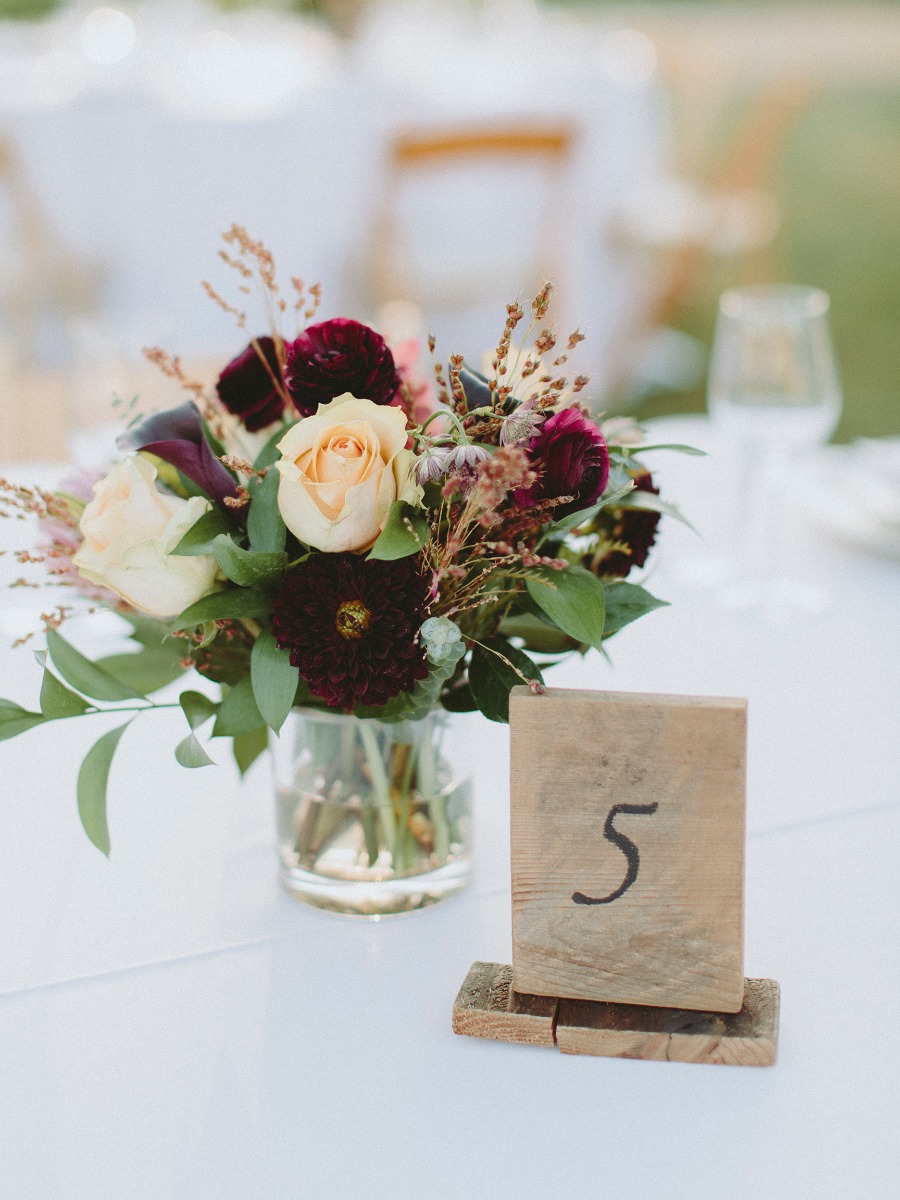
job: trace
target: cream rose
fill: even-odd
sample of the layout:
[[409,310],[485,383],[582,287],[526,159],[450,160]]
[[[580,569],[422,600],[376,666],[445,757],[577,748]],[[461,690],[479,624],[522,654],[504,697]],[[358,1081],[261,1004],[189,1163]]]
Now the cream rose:
[[406,449],[406,418],[401,409],[345,394],[319,407],[316,413],[295,424],[277,445],[283,457],[276,463],[281,475],[277,502],[286,526],[305,544],[326,552],[359,551],[369,548],[384,528],[393,502],[399,499],[417,505],[423,492],[412,479],[413,453]]
[[105,478],[93,486],[94,497],[84,511],[79,527],[85,540],[72,561],[84,578],[111,589],[137,609],[163,618],[176,615],[211,591],[217,572],[217,562],[212,556],[175,556],[170,552],[210,505],[198,496],[186,500],[163,492],[156,486],[157,470],[148,459],[137,454],[116,465]]

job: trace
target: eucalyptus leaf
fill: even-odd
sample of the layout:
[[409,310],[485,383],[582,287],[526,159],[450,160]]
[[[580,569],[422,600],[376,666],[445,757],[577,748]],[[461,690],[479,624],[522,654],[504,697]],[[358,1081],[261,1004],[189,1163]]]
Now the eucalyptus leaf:
[[299,681],[299,670],[290,663],[289,651],[279,648],[271,631],[263,630],[256,639],[251,654],[251,678],[254,696],[260,713],[268,726],[278,733],[294,703]]
[[190,769],[200,768],[209,765],[214,765],[213,761],[192,732],[183,741],[179,743],[175,750],[175,757],[178,763],[183,767]]
[[77,691],[93,699],[110,702],[142,698],[141,692],[115,678],[101,667],[89,660],[62,638],[56,629],[50,629],[47,633],[47,643],[50,657],[63,679]]
[[87,701],[66,687],[46,668],[43,675],[40,697],[40,706],[42,714],[49,719],[62,719],[82,715],[90,706]]
[[193,628],[206,622],[222,619],[260,618],[270,613],[272,602],[270,595],[260,589],[235,587],[224,590],[205,597],[186,609],[170,626],[171,631]]
[[640,586],[623,581],[605,586],[606,603],[606,615],[604,627],[604,637],[610,636],[640,617],[658,608],[668,606],[668,602],[658,599]]
[[391,561],[403,558],[418,552],[427,544],[430,534],[428,523],[420,513],[410,505],[401,501],[395,501],[391,507],[386,525],[372,547],[368,555],[369,559]]
[[410,692],[401,694],[381,706],[360,708],[358,715],[376,717],[384,721],[420,720],[427,716],[438,702],[443,687],[454,674],[456,667],[466,650],[458,626],[446,617],[428,618],[422,628],[422,640],[426,650],[428,673],[426,677],[418,681]]
[[34,727],[44,723],[48,718],[41,713],[33,713],[6,699],[0,699],[0,741],[7,740]]
[[77,786],[77,799],[79,815],[84,829],[92,843],[105,855],[109,856],[110,844],[107,820],[107,790],[110,767],[121,737],[130,722],[108,732],[91,748],[84,760],[79,772]]
[[172,553],[181,556],[213,555],[213,542],[220,535],[225,535],[233,531],[235,527],[231,519],[220,508],[213,508],[201,515],[176,546]]
[[251,765],[266,749],[268,745],[268,728],[264,726],[261,728],[236,735],[233,740],[233,753],[241,775],[244,776]]
[[248,511],[247,529],[252,549],[258,552],[282,552],[285,548],[287,531],[278,506],[278,496],[280,475],[277,470],[271,469],[263,480],[251,485],[251,500]]
[[474,646],[469,671],[469,684],[473,698],[481,712],[490,720],[501,723],[507,723],[509,718],[509,694],[512,688],[530,680],[543,681],[540,670],[524,651],[512,646],[501,638],[491,638]]
[[599,649],[603,633],[605,607],[603,586],[598,578],[582,567],[573,565],[558,571],[548,567],[526,581],[527,590],[532,599],[550,618],[558,628],[577,641]]
[[227,692],[219,708],[215,725],[212,732],[212,737],[236,737],[264,728],[266,723],[260,712],[254,696],[252,680],[246,676]]
[[240,548],[229,535],[221,534],[213,540],[213,553],[222,571],[228,578],[242,587],[249,588],[265,581],[272,580],[284,572],[289,559],[285,552],[256,552]]

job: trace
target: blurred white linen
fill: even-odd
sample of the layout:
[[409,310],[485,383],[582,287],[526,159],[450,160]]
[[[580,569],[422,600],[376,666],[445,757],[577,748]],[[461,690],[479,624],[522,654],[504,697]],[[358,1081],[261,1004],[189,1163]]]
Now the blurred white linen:
[[900,559],[900,438],[860,439],[849,445],[826,446],[799,463],[792,480],[792,493],[821,529],[844,542],[877,554]]
[[[282,270],[322,280],[325,316],[358,309],[366,301],[361,271],[369,258],[388,144],[398,131],[435,126],[566,119],[577,129],[576,145],[556,202],[563,234],[556,260],[561,322],[588,332],[584,363],[601,387],[605,366],[640,305],[647,261],[616,244],[613,228],[623,206],[660,176],[665,155],[665,127],[652,45],[640,34],[539,10],[534,4],[412,5],[377,7],[354,40],[341,44],[319,25],[260,11],[225,14],[200,4],[156,0],[99,10],[81,3],[32,28],[0,23],[0,135],[15,146],[51,228],[103,275],[100,319],[107,334],[125,352],[157,339],[186,355],[227,352],[239,339],[229,321],[203,298],[198,281],[224,282],[224,269],[215,259],[218,233],[237,220],[272,246]],[[457,247],[432,238],[433,269],[440,270],[449,248],[474,279],[483,269],[491,223],[466,220]],[[504,302],[539,286],[531,255],[519,253],[489,261],[497,298]],[[423,195],[411,215],[427,242],[432,198]],[[496,185],[511,215],[516,211],[517,189],[506,176]],[[64,352],[46,329],[41,351],[47,358]],[[0,201],[0,256],[11,222]],[[501,323],[493,296],[490,332]]]

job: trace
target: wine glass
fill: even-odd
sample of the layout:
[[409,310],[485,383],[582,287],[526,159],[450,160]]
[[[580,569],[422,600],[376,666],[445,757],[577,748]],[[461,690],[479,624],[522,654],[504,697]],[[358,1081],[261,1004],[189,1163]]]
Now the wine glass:
[[823,589],[790,578],[782,572],[779,535],[790,515],[784,488],[793,460],[831,438],[841,414],[841,389],[828,326],[829,296],[821,289],[794,285],[767,285],[728,290],[721,297],[709,372],[708,403],[711,419],[735,445],[743,462],[744,476],[738,499],[744,527],[732,581],[720,591],[723,606],[758,610],[772,622],[821,611],[828,601]]

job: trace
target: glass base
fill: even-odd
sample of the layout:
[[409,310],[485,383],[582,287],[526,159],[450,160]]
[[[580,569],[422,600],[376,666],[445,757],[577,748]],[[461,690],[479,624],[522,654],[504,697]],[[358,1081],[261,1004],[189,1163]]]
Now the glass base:
[[450,862],[437,869],[408,876],[378,880],[339,879],[308,871],[300,867],[282,864],[281,875],[283,886],[296,898],[310,905],[336,913],[378,919],[383,916],[412,912],[429,907],[460,892],[468,883],[471,867],[471,860],[467,857]]

